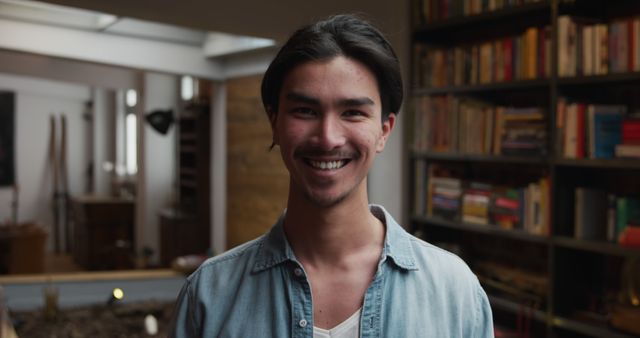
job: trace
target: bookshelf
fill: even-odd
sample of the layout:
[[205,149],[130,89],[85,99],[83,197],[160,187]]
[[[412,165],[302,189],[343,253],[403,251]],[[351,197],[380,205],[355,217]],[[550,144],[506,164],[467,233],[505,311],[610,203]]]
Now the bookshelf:
[[212,83],[208,81],[192,79],[197,90],[193,98],[181,101],[181,109],[177,117],[178,126],[177,147],[177,184],[178,202],[175,206],[161,211],[159,215],[161,231],[161,264],[168,267],[176,257],[195,254],[200,255],[207,254],[210,247],[210,170],[211,166],[210,135],[211,89]]
[[522,336],[543,337],[640,337],[640,268],[628,268],[640,258],[640,247],[618,242],[621,234],[627,241],[640,223],[640,158],[617,152],[618,143],[634,148],[640,137],[640,2],[631,0],[608,1],[602,0],[412,0],[412,47],[411,97],[408,106],[407,149],[411,230],[421,238],[459,254],[475,271],[489,295],[497,325]]

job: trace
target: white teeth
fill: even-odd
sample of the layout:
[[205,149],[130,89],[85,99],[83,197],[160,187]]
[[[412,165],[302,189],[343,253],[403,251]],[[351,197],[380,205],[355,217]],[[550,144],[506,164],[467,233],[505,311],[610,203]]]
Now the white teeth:
[[346,162],[347,161],[341,160],[337,161],[331,161],[327,162],[319,161],[309,161],[309,162],[313,167],[318,168],[324,170],[329,170],[338,169],[344,166]]

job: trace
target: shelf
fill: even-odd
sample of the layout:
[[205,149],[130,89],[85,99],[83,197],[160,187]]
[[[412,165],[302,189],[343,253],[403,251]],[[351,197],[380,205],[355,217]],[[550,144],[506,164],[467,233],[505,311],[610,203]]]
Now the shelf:
[[468,27],[472,28],[476,26],[482,26],[490,23],[494,24],[498,21],[510,21],[525,17],[530,17],[535,15],[542,16],[548,16],[551,7],[549,1],[541,1],[541,2],[510,6],[500,9],[467,16],[461,16],[432,22],[424,25],[414,30],[414,36],[421,39],[437,35],[445,34],[450,31],[453,31],[462,27]]
[[626,72],[624,73],[615,73],[603,75],[580,76],[572,77],[560,77],[557,81],[558,86],[589,86],[607,84],[623,84],[633,82],[637,85],[640,78],[640,72]]
[[199,117],[193,112],[189,111],[185,111],[180,114],[179,117],[180,120],[190,120],[192,121],[197,119]]
[[481,155],[471,154],[449,153],[420,152],[412,151],[410,155],[413,159],[420,159],[463,162],[480,162],[493,163],[530,164],[545,165],[549,164],[549,160],[547,157],[539,156],[514,156],[492,155]]
[[572,249],[599,253],[607,255],[628,256],[640,256],[640,248],[631,248],[623,247],[615,243],[612,243],[600,241],[581,240],[573,238],[557,236],[553,238],[552,243],[557,246]]
[[571,159],[562,158],[554,160],[555,164],[559,166],[572,167],[604,168],[613,169],[640,169],[640,159],[626,159],[622,158],[602,159]]
[[196,133],[192,132],[182,132],[180,135],[180,140],[183,141],[193,141],[197,140],[197,136]]
[[180,182],[180,186],[183,187],[193,188],[197,188],[197,183],[195,180],[187,179],[181,179]]
[[526,80],[509,82],[505,82],[482,84],[473,85],[451,86],[424,88],[415,89],[412,95],[427,95],[450,94],[466,94],[498,91],[511,90],[527,90],[535,88],[542,88],[550,86],[550,79],[536,79],[532,80]]
[[565,329],[577,332],[591,337],[612,338],[633,338],[638,336],[630,334],[612,330],[608,328],[585,323],[578,321],[560,317],[554,317],[552,323],[554,327]]
[[195,146],[188,146],[184,145],[180,147],[180,152],[183,153],[195,153],[197,150]]
[[429,224],[441,227],[474,232],[504,237],[528,242],[545,244],[549,243],[549,238],[542,236],[531,234],[521,230],[512,230],[502,229],[495,225],[486,225],[463,223],[450,221],[435,217],[421,216],[416,216],[412,216],[412,221],[425,224]]
[[191,175],[195,176],[197,173],[196,169],[192,168],[181,167],[179,170],[181,176],[182,175]]
[[513,313],[519,315],[521,315],[524,310],[527,313],[531,313],[534,320],[545,323],[547,322],[547,313],[543,311],[535,309],[532,309],[529,307],[510,300],[488,294],[489,301],[493,309],[494,308],[499,309]]

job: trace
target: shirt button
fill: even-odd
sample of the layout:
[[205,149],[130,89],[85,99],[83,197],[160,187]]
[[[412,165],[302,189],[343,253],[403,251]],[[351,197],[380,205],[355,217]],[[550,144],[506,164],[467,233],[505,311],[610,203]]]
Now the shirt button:
[[299,321],[299,326],[303,328],[307,326],[307,321],[304,319],[303,319]]
[[302,276],[303,274],[303,273],[302,269],[298,268],[297,268],[295,269],[294,270],[294,275],[298,277]]

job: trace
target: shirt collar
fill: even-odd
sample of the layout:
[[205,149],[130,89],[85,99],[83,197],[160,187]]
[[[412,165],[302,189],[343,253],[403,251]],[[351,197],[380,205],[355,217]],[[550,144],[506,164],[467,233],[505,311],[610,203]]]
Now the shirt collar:
[[[406,270],[418,270],[413,254],[410,236],[393,218],[382,206],[376,205],[370,205],[371,212],[386,225],[385,242],[381,259],[383,262],[387,256],[400,268]],[[257,272],[268,269],[286,261],[298,262],[286,238],[283,227],[284,216],[286,215],[286,209],[273,227],[265,236],[261,242],[253,272]]]

